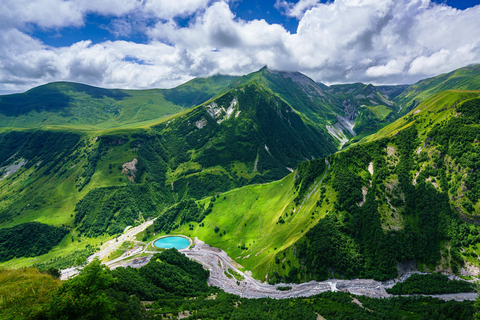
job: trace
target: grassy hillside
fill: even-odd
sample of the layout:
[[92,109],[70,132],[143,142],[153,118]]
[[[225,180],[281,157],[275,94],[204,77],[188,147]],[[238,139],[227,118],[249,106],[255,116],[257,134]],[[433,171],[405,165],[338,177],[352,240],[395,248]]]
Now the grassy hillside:
[[[276,253],[291,246],[322,218],[332,206],[316,207],[321,193],[306,195],[301,200],[298,206],[294,203],[296,197],[294,172],[283,179],[269,184],[247,186],[223,193],[218,197],[201,201],[200,205],[206,207],[213,202],[212,212],[199,223],[192,222],[184,225],[179,229],[172,232],[187,235],[198,238],[213,246],[222,248],[233,258],[247,270],[251,270],[254,276],[265,281],[274,264],[273,258]],[[320,176],[312,185],[317,184],[323,175],[323,169]]]
[[22,319],[34,319],[51,300],[56,292],[61,286],[61,281],[47,274],[40,273],[38,269],[32,268],[26,268],[24,269],[11,270],[0,269],[0,317],[5,320]]
[[223,90],[231,89],[231,83],[238,77],[221,75],[216,75],[205,78],[195,78],[186,83],[171,89],[166,89],[162,91],[165,99],[184,108],[188,108],[193,107],[202,103],[221,92]]
[[480,96],[480,90],[467,91],[461,90],[447,90],[436,94],[427,99],[404,116],[373,134],[364,138],[364,139],[359,142],[365,142],[377,140],[386,137],[390,137],[396,134],[400,131],[414,124],[419,128],[419,134],[425,137],[426,132],[436,124],[455,116],[456,114],[456,106],[464,101]]

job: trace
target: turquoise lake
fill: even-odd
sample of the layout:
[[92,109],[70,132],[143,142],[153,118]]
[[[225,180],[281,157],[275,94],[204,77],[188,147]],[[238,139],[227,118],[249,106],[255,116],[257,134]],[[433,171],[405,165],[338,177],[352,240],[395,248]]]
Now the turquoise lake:
[[171,248],[176,248],[177,250],[187,248],[190,244],[189,240],[183,237],[173,236],[168,236],[170,237],[165,237],[155,241],[154,244],[155,247],[162,248],[170,249]]

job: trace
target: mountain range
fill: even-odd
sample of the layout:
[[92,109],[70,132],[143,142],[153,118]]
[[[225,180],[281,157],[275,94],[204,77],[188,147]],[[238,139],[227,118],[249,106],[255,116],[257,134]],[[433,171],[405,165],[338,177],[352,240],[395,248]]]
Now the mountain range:
[[[141,241],[149,241],[165,233],[189,235],[223,249],[237,262],[259,279],[272,282],[301,282],[315,279],[364,277],[383,280],[395,277],[403,265],[412,265],[419,270],[478,275],[480,191],[479,180],[480,102],[480,65],[472,65],[410,85],[380,86],[359,83],[325,86],[300,73],[270,70],[266,67],[242,77],[220,76],[194,79],[176,88],[143,90],[106,89],[65,82],[50,83],[19,94],[0,96],[0,266],[28,266],[64,268],[77,264],[76,259],[89,255],[105,241],[122,233],[125,228],[158,217]],[[40,237],[39,244],[32,249],[28,244]]]

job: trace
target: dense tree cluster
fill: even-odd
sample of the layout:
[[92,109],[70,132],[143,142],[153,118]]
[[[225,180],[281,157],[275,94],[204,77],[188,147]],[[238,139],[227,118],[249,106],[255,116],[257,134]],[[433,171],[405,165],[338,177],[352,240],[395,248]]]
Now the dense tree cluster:
[[0,262],[7,261],[14,258],[39,256],[46,253],[59,243],[69,231],[66,229],[35,222],[28,222],[9,228],[0,229]]
[[455,280],[449,280],[446,275],[438,274],[428,274],[424,275],[418,274],[413,274],[406,281],[395,284],[391,289],[387,289],[387,292],[395,295],[416,294],[446,294],[451,293],[474,292],[476,291],[476,286],[470,282]]
[[[188,222],[201,222],[205,216],[211,213],[214,204],[212,200],[207,207],[203,208],[192,199],[187,199],[181,201],[175,205],[169,208],[155,220],[154,224],[154,228],[155,232],[163,232],[169,233],[172,229],[176,229],[178,226]],[[175,223],[179,219],[179,224]]]
[[471,205],[477,203],[480,199],[480,148],[479,144],[480,138],[480,128],[478,125],[480,121],[480,98],[468,100],[458,106],[457,111],[462,115],[454,117],[435,126],[429,134],[432,140],[437,146],[438,150],[443,154],[447,154],[453,158],[458,164],[464,168],[469,168],[470,170],[465,180],[465,186],[467,189],[465,202],[466,212],[473,213]]
[[156,198],[160,195],[151,190],[148,185],[127,185],[129,186],[98,188],[90,191],[82,200],[78,202],[75,208],[75,223],[78,227],[78,231],[90,237],[94,237],[106,233],[113,235],[123,232],[124,228],[129,225],[134,225],[136,220],[142,218],[154,217],[158,215],[157,203],[163,208],[163,203]]
[[294,201],[298,205],[305,195],[305,193],[315,180],[317,178],[323,173],[326,168],[326,164],[324,160],[320,159],[321,160],[314,160],[306,162],[300,163],[297,167],[297,173],[296,171],[294,186],[297,193],[296,197]]

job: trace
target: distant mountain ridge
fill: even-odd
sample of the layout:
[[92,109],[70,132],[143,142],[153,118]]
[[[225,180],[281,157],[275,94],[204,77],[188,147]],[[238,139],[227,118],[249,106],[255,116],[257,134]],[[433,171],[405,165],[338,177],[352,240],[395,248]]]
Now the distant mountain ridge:
[[185,108],[202,103],[215,95],[237,77],[227,76],[213,76],[208,78],[197,78],[175,88],[171,89],[130,90],[118,89],[105,89],[77,83],[65,82],[56,82],[33,88],[24,93],[0,96],[0,127],[38,128],[47,125],[58,125],[87,126],[99,128],[105,128],[151,120],[178,113]]
[[[272,94],[277,95],[303,116],[305,120],[319,129],[330,134],[337,148],[364,129],[358,126],[354,129],[358,108],[364,105],[384,105],[388,110],[396,111],[395,103],[390,100],[385,88],[381,90],[371,85],[353,84],[330,86],[319,84],[301,73],[270,70],[265,67],[258,71],[241,77],[219,75],[206,78],[196,78],[186,83],[171,89],[132,90],[116,89],[104,89],[77,83],[61,82],[51,83],[31,89],[24,93],[0,96],[0,127],[35,128],[54,125],[63,125],[75,127],[79,129],[95,128],[104,129],[150,121],[178,113],[185,109],[199,105],[216,96],[220,96],[235,87],[253,81],[257,81],[270,90]],[[403,90],[404,86],[390,87],[390,91]],[[375,131],[376,126],[367,129]],[[383,118],[376,122],[385,122]]]

